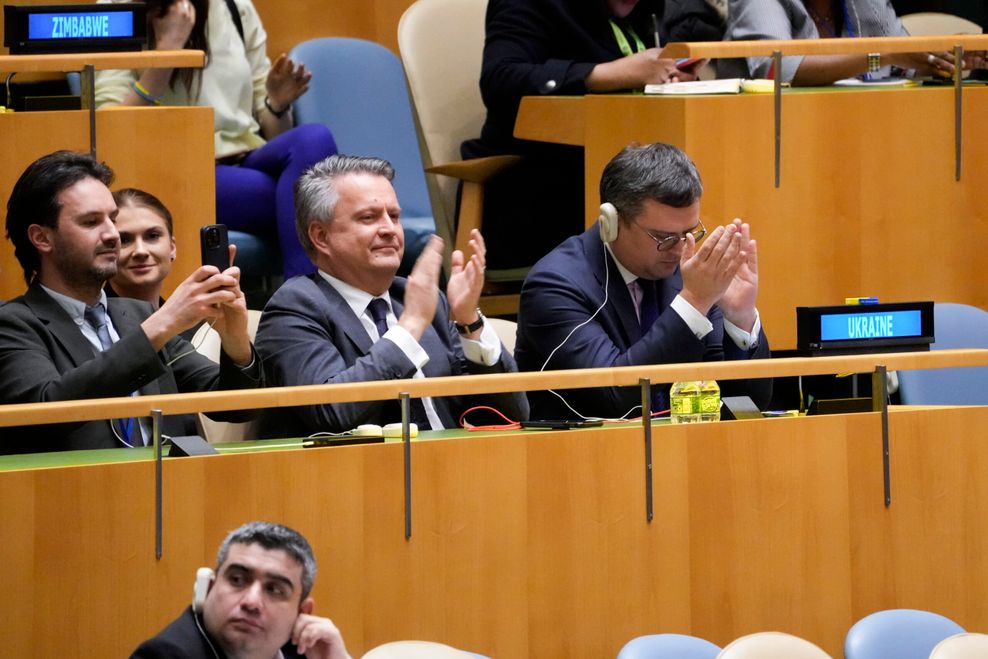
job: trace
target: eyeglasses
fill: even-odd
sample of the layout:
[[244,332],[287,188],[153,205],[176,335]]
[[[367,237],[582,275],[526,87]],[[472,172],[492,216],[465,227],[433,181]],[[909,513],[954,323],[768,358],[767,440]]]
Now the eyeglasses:
[[695,228],[682,234],[660,234],[654,233],[646,229],[633,220],[632,223],[656,243],[656,247],[658,251],[667,251],[673,249],[681,242],[686,240],[687,235],[693,235],[695,243],[699,243],[706,235],[706,230],[701,220]]

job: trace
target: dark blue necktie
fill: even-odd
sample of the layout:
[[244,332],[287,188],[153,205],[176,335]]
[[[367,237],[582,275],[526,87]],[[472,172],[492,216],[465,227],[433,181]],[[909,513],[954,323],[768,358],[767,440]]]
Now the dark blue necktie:
[[640,278],[637,281],[642,293],[642,297],[639,310],[640,314],[640,322],[641,330],[643,335],[652,327],[659,317],[659,311],[654,280],[647,280]]
[[[113,342],[108,329],[108,320],[105,309],[101,302],[94,305],[86,305],[84,312],[84,319],[96,332],[103,352],[112,346]],[[143,440],[138,430],[138,441],[134,443],[131,439],[134,424],[134,418],[124,418],[110,421],[126,444],[131,446],[138,445],[143,445]]]
[[[387,317],[389,306],[387,302],[381,298],[373,298],[366,309],[374,322],[380,337],[383,337],[388,330]],[[409,408],[412,421],[422,430],[431,428],[431,424],[428,417],[421,399],[417,398],[411,398]]]
[[[659,313],[655,281],[639,278],[637,282],[640,288],[642,295],[639,311],[641,332],[643,336],[648,332],[658,319]],[[652,413],[664,411],[666,407],[665,385],[653,383],[652,392]]]
[[387,320],[387,315],[389,308],[388,304],[383,298],[373,298],[370,302],[367,308],[369,314],[376,326],[380,337],[384,336],[388,329]]

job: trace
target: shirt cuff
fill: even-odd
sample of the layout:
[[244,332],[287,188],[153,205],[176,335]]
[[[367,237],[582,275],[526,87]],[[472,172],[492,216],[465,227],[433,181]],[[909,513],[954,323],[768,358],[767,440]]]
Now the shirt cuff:
[[757,347],[761,328],[760,320],[760,316],[757,309],[755,309],[756,317],[752,329],[750,333],[737,326],[724,317],[724,324],[725,332],[740,349],[744,350],[751,350]]
[[499,362],[501,355],[501,342],[496,332],[491,325],[485,322],[479,340],[474,340],[461,336],[461,345],[466,359],[472,362],[486,366],[492,366]]
[[387,330],[381,339],[387,339],[395,343],[405,356],[414,364],[417,369],[423,368],[429,362],[429,356],[424,349],[406,329],[396,324]]
[[698,339],[701,340],[713,330],[713,326],[709,319],[695,308],[678,294],[669,305],[683,320]]

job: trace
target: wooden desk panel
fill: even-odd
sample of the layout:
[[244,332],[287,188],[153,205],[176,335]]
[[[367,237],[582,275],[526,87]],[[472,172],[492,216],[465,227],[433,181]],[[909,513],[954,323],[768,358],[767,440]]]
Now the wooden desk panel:
[[[586,146],[586,225],[597,219],[599,177],[607,161],[627,143],[662,141],[682,147],[698,165],[705,187],[701,212],[708,229],[739,216],[750,222],[759,244],[760,285],[759,308],[774,348],[795,348],[795,306],[840,304],[846,296],[875,295],[886,301],[929,299],[988,307],[988,289],[984,288],[978,246],[988,241],[988,208],[981,185],[988,166],[988,88],[965,88],[961,182],[954,181],[953,90],[944,88],[925,89],[792,91],[783,98],[781,188],[774,188],[774,124],[772,95],[753,95],[669,98],[634,96],[524,98],[515,135]],[[558,116],[569,117],[564,125],[553,119]]]
[[988,460],[988,408],[891,410],[893,507],[883,507],[879,416],[867,414],[655,428],[655,522],[645,523],[642,440],[636,426],[417,442],[413,447],[413,536],[403,539],[401,446],[392,444],[167,460],[165,465],[164,558],[153,558],[152,462],[0,472],[0,516],[6,521],[0,549],[0,576],[12,603],[0,626],[12,656],[120,656],[170,621],[187,602],[195,568],[209,563],[224,533],[248,519],[278,520],[301,530],[314,545],[321,568],[314,593],[318,610],[339,624],[355,657],[379,643],[400,638],[433,638],[500,658],[613,656],[631,636],[659,632],[694,633],[722,645],[753,630],[777,629],[805,636],[839,657],[844,633],[856,619],[878,608],[906,606],[937,610],[971,629],[988,629],[988,527],[984,526],[988,488],[980,477]]
[[[174,215],[177,252],[172,274],[165,283],[165,296],[199,265],[199,227],[215,221],[215,178],[213,154],[213,118],[211,108],[112,108],[97,111],[97,157],[113,168],[117,176],[111,188],[136,187],[146,189],[160,198]],[[40,156],[59,149],[89,150],[88,112],[83,111],[0,114],[0,140],[9,156],[0,163],[0,200],[5,205],[12,187],[27,165]],[[11,299],[26,289],[20,265],[14,257],[12,244],[4,239],[0,244],[0,299]]]

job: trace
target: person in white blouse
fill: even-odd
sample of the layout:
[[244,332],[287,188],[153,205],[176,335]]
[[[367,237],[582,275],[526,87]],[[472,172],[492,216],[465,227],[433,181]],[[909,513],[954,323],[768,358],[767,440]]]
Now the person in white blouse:
[[[98,106],[116,105],[139,106],[212,106],[214,113],[214,143],[216,162],[217,221],[237,230],[278,239],[286,277],[311,271],[311,266],[294,233],[293,184],[303,171],[337,150],[331,131],[322,124],[293,125],[292,103],[307,91],[311,73],[282,53],[271,64],[266,51],[266,34],[252,0],[152,0],[147,2],[149,45],[155,50],[200,49],[207,53],[204,69],[177,69],[115,70],[99,72],[96,78],[96,101]],[[103,2],[119,2],[127,0],[99,0]]]

